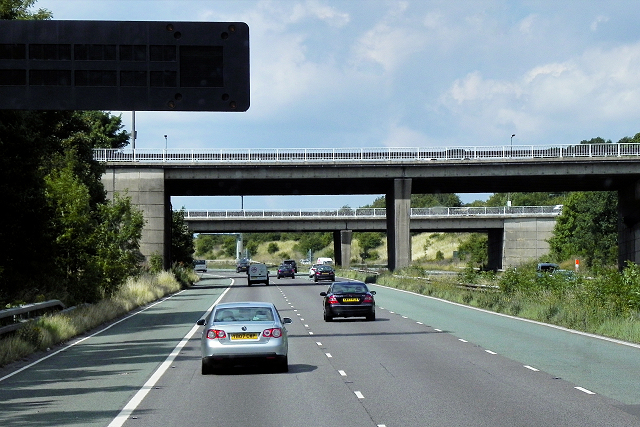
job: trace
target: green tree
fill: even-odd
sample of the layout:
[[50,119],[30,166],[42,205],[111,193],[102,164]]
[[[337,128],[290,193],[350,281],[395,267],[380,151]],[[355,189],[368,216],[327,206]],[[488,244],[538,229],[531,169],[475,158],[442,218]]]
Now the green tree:
[[361,250],[360,257],[364,260],[371,258],[371,251],[382,244],[383,238],[383,233],[375,232],[359,232],[354,234],[354,239],[358,239],[360,250]]
[[131,199],[116,194],[113,200],[101,205],[98,210],[99,222],[96,232],[97,263],[103,278],[100,291],[104,295],[112,295],[125,282],[128,277],[139,274],[141,262],[144,258],[139,249],[139,243],[141,238],[144,221],[142,212],[131,204]]
[[459,251],[459,256],[467,259],[469,263],[478,266],[485,266],[488,262],[488,239],[487,235],[480,233],[472,233],[465,241],[461,243],[458,249]]
[[41,8],[35,11],[29,9],[35,4],[37,0],[0,0],[0,19],[5,20],[42,20],[51,19],[52,15],[51,11]]
[[493,207],[506,206],[509,199],[512,206],[553,206],[563,204],[566,198],[568,193],[550,193],[540,192],[528,193],[517,192],[513,193],[495,193],[486,201],[486,206]]
[[193,263],[193,256],[195,248],[193,234],[189,229],[185,221],[185,209],[184,206],[181,210],[172,212],[171,235],[171,264],[181,264],[187,266],[191,266]]
[[96,224],[95,214],[91,210],[89,190],[73,172],[73,154],[69,153],[69,162],[64,168],[52,170],[45,178],[45,193],[48,204],[53,214],[51,221],[51,227],[55,237],[53,262],[57,269],[51,273],[58,273],[60,290],[66,293],[72,302],[93,302],[99,298],[99,275],[95,259],[95,236],[93,232]]
[[562,214],[558,218],[554,230],[554,235],[549,241],[551,253],[559,260],[565,260],[575,256],[582,258],[587,266],[600,265],[615,265],[617,261],[617,192],[575,192],[570,195],[564,204]]
[[269,254],[273,254],[279,251],[279,247],[277,243],[273,242],[271,242],[268,244],[267,251]]
[[200,257],[204,257],[208,254],[212,253],[215,247],[219,243],[214,235],[199,234],[195,240],[196,256]]

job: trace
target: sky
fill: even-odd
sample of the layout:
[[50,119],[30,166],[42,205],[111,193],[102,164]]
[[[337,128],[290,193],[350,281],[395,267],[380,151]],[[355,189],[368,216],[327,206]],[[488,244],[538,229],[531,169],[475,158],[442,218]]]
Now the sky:
[[[250,30],[250,109],[245,112],[136,112],[137,148],[269,148],[338,148],[477,146],[573,144],[596,137],[614,141],[640,133],[640,10],[637,0],[515,1],[497,0],[38,0],[34,7],[49,9],[58,20],[175,21],[247,22]],[[172,197],[173,208],[202,209],[290,209],[359,207],[372,202],[378,195],[355,196],[231,197],[202,198]],[[121,115],[125,128],[131,132],[132,112],[112,112]],[[460,194],[463,203],[486,198],[487,194]]]

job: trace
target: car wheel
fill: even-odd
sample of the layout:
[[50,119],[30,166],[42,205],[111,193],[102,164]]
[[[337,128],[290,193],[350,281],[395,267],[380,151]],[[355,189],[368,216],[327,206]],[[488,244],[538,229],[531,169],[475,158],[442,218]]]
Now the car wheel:
[[277,368],[277,371],[280,372],[285,373],[289,371],[288,360],[288,356],[285,356],[283,359],[279,360]]
[[330,322],[333,321],[333,316],[330,315],[326,309],[324,311],[324,319],[326,322]]
[[277,279],[280,279],[282,277],[279,275],[278,274]]
[[316,282],[318,282],[318,278],[316,277],[314,277],[314,282],[318,283]]
[[201,374],[204,375],[211,375],[213,372],[213,370],[212,366],[208,362],[203,359],[202,361]]
[[248,281],[248,286],[251,286],[252,284],[252,283],[249,279]]
[[372,313],[366,316],[366,320],[369,321],[375,321],[376,317],[375,312]]

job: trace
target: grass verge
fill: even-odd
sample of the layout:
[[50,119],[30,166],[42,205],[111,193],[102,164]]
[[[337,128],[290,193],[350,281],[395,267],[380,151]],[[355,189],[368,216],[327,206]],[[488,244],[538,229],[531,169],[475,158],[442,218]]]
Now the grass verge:
[[342,270],[340,276],[412,292],[466,305],[537,321],[634,343],[640,343],[640,314],[635,308],[622,310],[608,300],[595,299],[589,289],[595,287],[601,292],[602,286],[590,283],[583,284],[579,282],[564,289],[551,289],[517,290],[513,292],[503,292],[495,283],[501,283],[499,278],[486,278],[480,279],[492,287],[470,289],[460,284],[466,283],[464,274],[447,276],[437,276],[414,278],[407,272],[401,272],[402,276],[385,273],[376,276],[351,270]]
[[[11,336],[4,338],[0,340],[0,366],[19,360],[38,351],[43,351],[55,345],[66,341],[76,336],[121,316],[136,308],[178,291],[183,287],[185,278],[181,277],[179,281],[173,272],[163,271],[154,275],[144,275],[137,278],[129,278],[116,294],[95,304],[81,306],[71,311],[43,316],[37,320],[28,323]],[[188,275],[191,283],[197,281],[197,276],[193,272],[181,274]]]

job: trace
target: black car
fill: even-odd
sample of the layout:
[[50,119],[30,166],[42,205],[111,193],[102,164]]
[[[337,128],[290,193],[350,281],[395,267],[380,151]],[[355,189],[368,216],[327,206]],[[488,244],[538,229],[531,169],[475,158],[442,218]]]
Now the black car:
[[324,320],[328,322],[332,321],[334,317],[366,317],[366,321],[375,321],[375,301],[373,296],[377,292],[369,290],[366,284],[362,282],[351,281],[349,282],[335,282],[328,288],[327,292],[321,292],[320,295],[324,297],[323,303],[324,313]]
[[294,273],[297,273],[297,264],[295,260],[290,259],[288,260],[284,260],[282,264],[287,265],[288,265],[293,269]]
[[328,280],[335,281],[335,270],[331,266],[327,265],[319,265],[315,270],[313,276],[315,282],[318,282],[320,280]]
[[239,272],[245,271],[243,272],[248,272],[249,266],[250,266],[250,262],[248,259],[244,258],[237,261],[236,270],[237,274]]
[[288,277],[295,278],[295,273],[293,269],[290,265],[286,264],[283,264],[278,267],[277,276],[278,280],[279,279],[283,277]]

